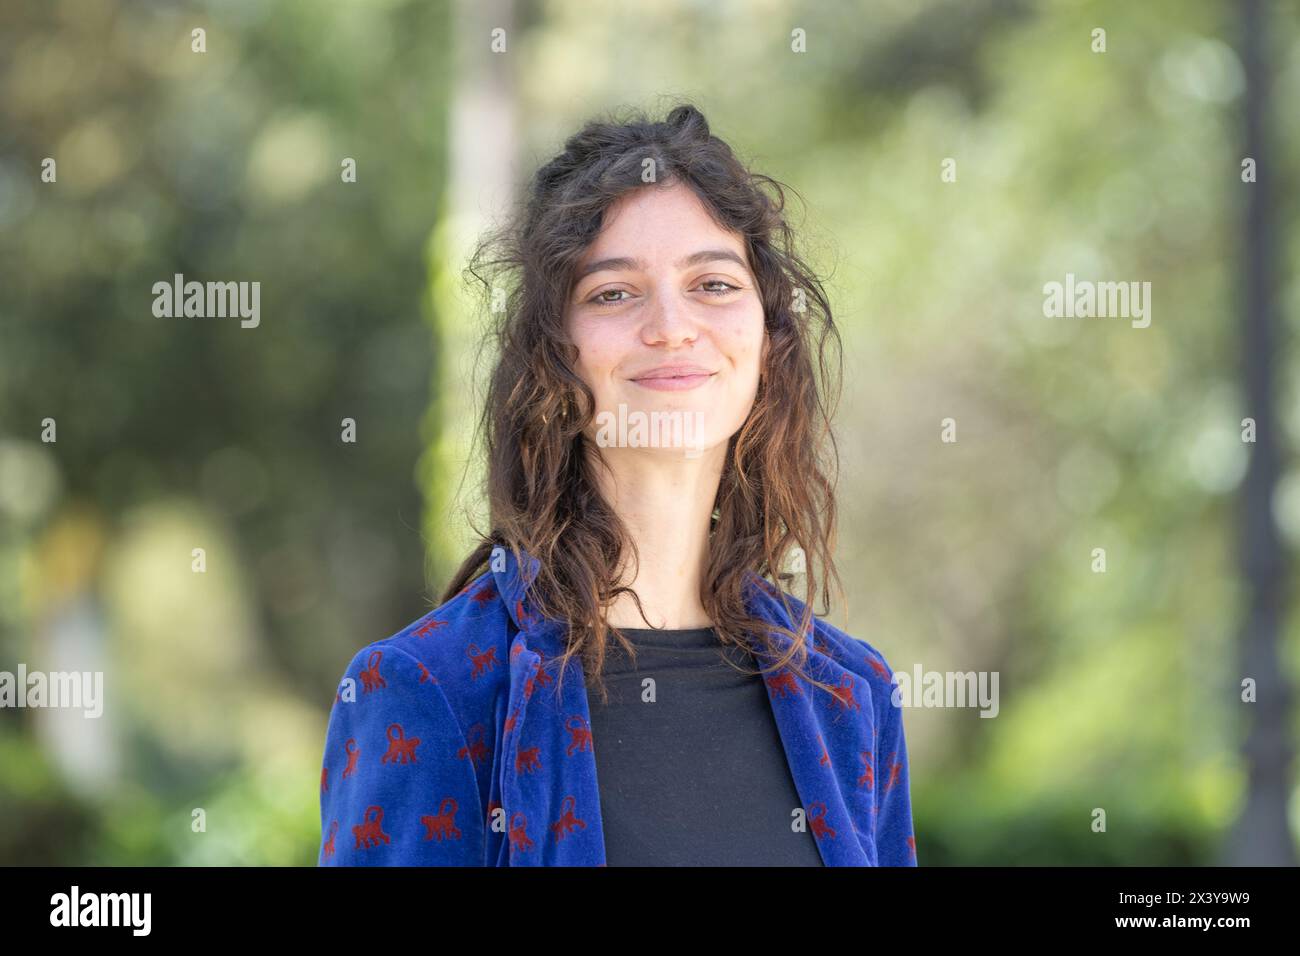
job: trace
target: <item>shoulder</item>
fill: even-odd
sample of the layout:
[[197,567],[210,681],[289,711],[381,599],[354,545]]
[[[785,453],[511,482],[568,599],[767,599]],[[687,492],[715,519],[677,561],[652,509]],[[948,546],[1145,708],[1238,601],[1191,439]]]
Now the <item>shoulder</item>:
[[[808,652],[815,657],[828,658],[855,676],[867,681],[873,696],[889,702],[892,691],[893,670],[884,653],[871,643],[851,635],[814,614],[812,618],[813,638]],[[779,594],[784,596],[793,612],[796,624],[807,604],[786,590],[778,591],[767,581],[764,590],[773,604],[780,605]]]
[[826,654],[854,673],[887,688],[892,686],[893,670],[883,652],[868,642],[850,635],[822,619],[814,618],[815,643],[821,643],[820,652]]
[[895,698],[894,671],[883,653],[868,642],[854,637],[825,621],[815,618],[814,650],[835,661],[865,685],[870,698],[876,730],[891,738],[901,732],[902,718],[900,707]]
[[368,643],[355,653],[348,668],[348,677],[369,670],[376,679],[386,670],[416,673],[418,682],[435,684],[461,722],[473,723],[480,718],[484,704],[489,709],[497,691],[508,679],[508,617],[491,572],[484,572],[455,596],[386,637]]

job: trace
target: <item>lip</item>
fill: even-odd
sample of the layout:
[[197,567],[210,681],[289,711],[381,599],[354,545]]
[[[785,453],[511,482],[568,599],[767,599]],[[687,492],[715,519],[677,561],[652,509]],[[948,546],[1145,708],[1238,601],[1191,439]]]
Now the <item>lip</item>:
[[715,373],[697,365],[683,363],[657,367],[631,379],[635,383],[643,387],[660,391],[677,391],[694,389],[706,383]]
[[713,373],[699,373],[680,376],[635,379],[631,380],[640,386],[654,390],[663,391],[671,391],[690,390],[701,386],[712,378]]

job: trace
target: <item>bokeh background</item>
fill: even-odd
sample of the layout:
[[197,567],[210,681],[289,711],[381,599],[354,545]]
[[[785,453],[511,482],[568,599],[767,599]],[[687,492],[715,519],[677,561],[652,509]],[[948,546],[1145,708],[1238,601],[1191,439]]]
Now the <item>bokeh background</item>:
[[[920,708],[906,714],[920,864],[1293,864],[1300,825],[1293,687],[1300,672],[1293,557],[1300,539],[1297,216],[1300,13],[1286,2],[1003,0],[642,0],[210,0],[7,0],[0,8],[0,670],[103,670],[106,702],[101,719],[59,709],[0,709],[0,862],[12,864],[315,864],[321,748],[336,682],[354,651],[435,607],[480,508],[468,435],[489,357],[478,354],[481,314],[460,282],[470,243],[583,120],[629,105],[658,115],[691,99],[748,163],[798,190],[791,209],[809,260],[825,275],[845,347],[845,392],[837,417],[841,467],[840,569],[849,595],[827,618],[879,648],[898,670],[998,671],[1000,713]],[[1044,318],[1043,284],[1065,278],[1151,282],[1151,321]],[[153,317],[153,283],[186,279],[261,282],[261,322]],[[958,441],[941,442],[942,419],[955,419]]]

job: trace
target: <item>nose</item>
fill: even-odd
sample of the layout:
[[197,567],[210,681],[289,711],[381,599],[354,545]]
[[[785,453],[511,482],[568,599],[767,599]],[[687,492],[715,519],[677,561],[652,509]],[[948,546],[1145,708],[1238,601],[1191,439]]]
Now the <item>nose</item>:
[[690,303],[684,302],[672,290],[657,290],[646,311],[646,320],[642,328],[643,341],[647,344],[661,344],[672,347],[694,340],[698,334],[698,328],[691,311]]

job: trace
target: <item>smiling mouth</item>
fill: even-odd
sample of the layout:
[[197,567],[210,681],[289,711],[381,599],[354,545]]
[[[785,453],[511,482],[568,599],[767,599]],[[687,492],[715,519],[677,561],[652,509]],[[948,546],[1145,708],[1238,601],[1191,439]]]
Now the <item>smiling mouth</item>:
[[663,391],[692,389],[703,384],[713,377],[717,373],[697,372],[679,375],[651,377],[636,379],[631,379],[634,383],[650,389]]

